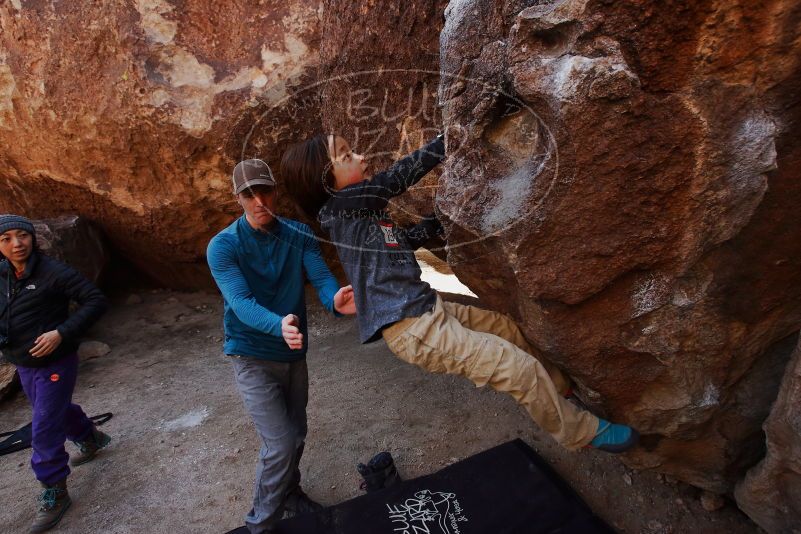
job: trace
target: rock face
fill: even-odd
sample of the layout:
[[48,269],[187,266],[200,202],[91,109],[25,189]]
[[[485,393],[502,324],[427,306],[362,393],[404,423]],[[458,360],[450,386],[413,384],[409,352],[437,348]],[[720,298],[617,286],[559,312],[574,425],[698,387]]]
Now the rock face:
[[[42,219],[72,212],[98,223],[116,251],[145,273],[171,287],[194,288],[211,284],[203,256],[209,239],[241,212],[231,196],[230,173],[236,161],[254,156],[266,160],[276,172],[284,147],[324,128],[341,131],[383,165],[397,152],[416,146],[422,135],[433,135],[439,124],[436,102],[438,38],[445,2],[374,3],[354,9],[348,2],[260,1],[221,8],[213,1],[151,0],[61,3],[13,0],[0,5],[0,209]],[[405,70],[361,78],[326,84],[331,76],[386,67]],[[390,129],[379,135],[366,129],[374,105]],[[279,199],[279,214],[297,216],[292,205]],[[420,192],[432,203],[433,187]],[[322,35],[328,43],[321,53]],[[321,98],[328,102],[323,114]],[[417,110],[409,114],[407,103]]]
[[801,344],[796,349],[783,380],[778,397],[764,426],[767,437],[767,453],[765,459],[749,471],[744,481],[736,487],[735,495],[739,507],[769,533],[801,533],[801,444],[801,413],[799,409],[801,402]]
[[104,242],[103,237],[95,226],[83,218],[74,215],[38,221],[33,221],[36,229],[37,243],[43,252],[70,265],[94,282],[98,282],[109,259],[109,253]]
[[597,411],[635,426],[644,436],[642,449],[626,458],[632,466],[657,468],[710,491],[725,493],[760,456],[765,444],[759,427],[768,413],[801,322],[801,180],[799,26],[801,7],[792,1],[667,3],[570,0],[537,2],[454,0],[449,4],[441,40],[441,98],[450,154],[438,191],[437,206],[448,221],[449,261],[457,275],[490,306],[516,315],[536,347],[576,378],[582,397]]
[[210,283],[203,257],[208,240],[239,212],[231,195],[229,175],[237,159],[258,156],[276,167],[283,147],[282,137],[301,129],[306,116],[319,123],[315,100],[298,104],[290,98],[289,86],[301,82],[317,63],[318,3],[301,1],[239,3],[221,9],[219,3],[147,0],[96,2],[50,2],[38,0],[13,0],[0,6],[0,212],[20,212],[37,219],[73,212],[99,223],[116,249],[139,268],[169,286],[196,287]]

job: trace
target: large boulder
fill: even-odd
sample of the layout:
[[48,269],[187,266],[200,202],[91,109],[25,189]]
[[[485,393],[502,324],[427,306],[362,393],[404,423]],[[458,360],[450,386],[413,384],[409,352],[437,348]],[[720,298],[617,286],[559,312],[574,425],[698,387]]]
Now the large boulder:
[[207,241],[239,212],[231,194],[230,172],[238,158],[259,157],[276,167],[283,149],[282,139],[307,117],[319,124],[316,101],[293,102],[291,87],[313,71],[317,61],[318,3],[299,0],[240,3],[224,6],[208,0],[190,3],[153,0],[90,2],[11,1],[0,6],[0,212],[16,212],[40,219],[73,212],[99,223],[115,248],[135,266],[169,286],[194,288],[207,285],[210,279],[203,259]]
[[110,254],[106,247],[104,238],[96,226],[84,218],[74,215],[65,215],[58,218],[32,221],[36,230],[37,244],[43,252],[66,263],[76,269],[93,282],[98,283],[109,260]]
[[448,222],[449,262],[458,276],[491,307],[514,314],[535,346],[577,380],[581,396],[596,411],[634,426],[643,434],[643,447],[626,458],[632,466],[658,469],[713,492],[726,493],[765,449],[760,425],[768,413],[792,347],[791,335],[801,329],[801,179],[801,136],[799,6],[791,0],[675,3],[644,0],[629,2],[570,0],[539,2],[455,0],[449,4],[441,40],[441,100],[449,153],[436,204]]
[[[438,37],[445,2],[374,3],[355,9],[346,2],[269,1],[221,7],[216,3],[157,0],[58,3],[14,0],[0,5],[0,187],[0,210],[42,219],[72,212],[99,223],[114,249],[138,269],[170,287],[195,288],[211,284],[203,256],[209,239],[241,212],[231,195],[230,173],[236,161],[253,156],[266,160],[276,172],[285,146],[326,128],[344,132],[382,165],[435,131],[439,122],[436,104]],[[343,104],[348,99],[357,104],[349,109],[358,115],[376,105],[390,130],[381,135],[358,136],[351,125],[358,123]],[[379,71],[386,66],[405,70],[358,78],[358,87],[345,78],[329,84],[330,77],[364,70]],[[279,214],[294,217],[298,215],[279,190]],[[419,189],[431,207],[433,188]],[[418,109],[408,114],[406,102]],[[370,97],[356,91],[369,88]]]
[[783,379],[778,397],[764,426],[767,439],[767,454],[761,462],[749,471],[745,479],[736,486],[735,495],[738,506],[763,528],[771,534],[791,534],[801,533],[801,444],[801,355],[801,343],[796,349]]

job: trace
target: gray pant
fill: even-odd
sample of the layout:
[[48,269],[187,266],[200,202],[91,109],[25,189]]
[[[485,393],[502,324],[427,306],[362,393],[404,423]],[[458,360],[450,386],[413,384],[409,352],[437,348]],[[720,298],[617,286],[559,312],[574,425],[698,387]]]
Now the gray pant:
[[297,488],[300,483],[299,465],[307,430],[306,409],[308,397],[308,374],[306,360],[291,363],[273,362],[245,356],[232,356],[235,379],[246,409],[252,419],[262,442],[256,476],[252,509],[245,518],[246,524],[252,534],[262,534],[282,517],[284,500],[287,494]]

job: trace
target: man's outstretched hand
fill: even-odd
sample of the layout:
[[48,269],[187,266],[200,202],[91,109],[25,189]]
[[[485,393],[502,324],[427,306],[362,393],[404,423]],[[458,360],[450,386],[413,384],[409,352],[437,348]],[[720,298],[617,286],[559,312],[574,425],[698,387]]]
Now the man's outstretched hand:
[[299,319],[296,315],[290,314],[282,318],[281,322],[282,328],[282,334],[285,341],[290,349],[301,349],[303,345],[303,336],[299,329]]
[[355,303],[353,290],[351,285],[349,285],[339,289],[334,298],[334,309],[339,313],[345,315],[351,315],[357,312]]

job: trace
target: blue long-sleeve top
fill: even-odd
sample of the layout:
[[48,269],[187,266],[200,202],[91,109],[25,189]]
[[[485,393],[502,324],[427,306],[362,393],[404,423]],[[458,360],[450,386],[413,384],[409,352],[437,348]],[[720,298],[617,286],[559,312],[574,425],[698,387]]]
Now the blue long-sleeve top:
[[[308,343],[304,281],[304,273],[315,288],[324,307],[334,313],[334,296],[340,287],[322,258],[318,243],[311,228],[297,221],[279,218],[270,232],[256,231],[247,221],[244,215],[211,239],[207,249],[207,259],[212,275],[222,294],[224,301],[224,353],[284,362],[303,360],[307,351]],[[303,349],[290,350],[282,336],[281,319],[288,314],[298,315],[303,339]]]

